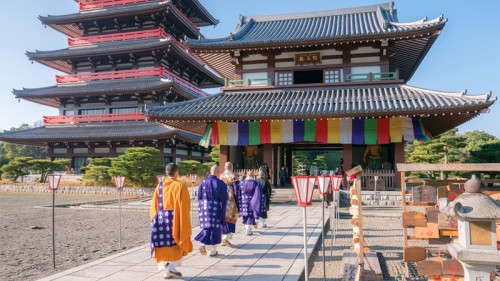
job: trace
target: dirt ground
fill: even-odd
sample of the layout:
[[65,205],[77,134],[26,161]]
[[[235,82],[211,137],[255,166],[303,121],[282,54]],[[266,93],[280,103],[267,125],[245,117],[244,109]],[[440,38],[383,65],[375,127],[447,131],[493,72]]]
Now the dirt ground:
[[[52,193],[0,193],[0,280],[34,280],[101,258],[108,256],[120,250],[118,237],[119,229],[119,223],[118,210],[73,209],[69,208],[61,209],[55,209],[56,249],[56,270],[53,269],[52,254],[52,208],[34,208],[39,205],[52,206]],[[122,249],[128,249],[148,243],[150,230],[149,215],[148,211],[128,210],[122,210]],[[91,202],[117,198],[113,195],[56,194],[56,204]]]

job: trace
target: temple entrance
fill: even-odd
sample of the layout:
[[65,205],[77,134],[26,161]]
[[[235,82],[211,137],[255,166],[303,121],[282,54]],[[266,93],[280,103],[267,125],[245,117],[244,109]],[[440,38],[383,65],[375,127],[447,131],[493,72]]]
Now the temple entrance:
[[292,172],[291,176],[298,175],[315,175],[332,174],[337,174],[339,166],[342,160],[343,156],[343,152],[341,148],[339,149],[309,150],[292,150],[292,165],[291,170]]

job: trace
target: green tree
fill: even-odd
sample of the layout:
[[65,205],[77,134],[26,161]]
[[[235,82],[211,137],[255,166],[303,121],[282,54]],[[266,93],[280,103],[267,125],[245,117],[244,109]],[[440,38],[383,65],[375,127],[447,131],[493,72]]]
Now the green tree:
[[[448,163],[463,163],[467,157],[467,154],[463,148],[466,144],[465,136],[457,135],[458,129],[453,129],[442,134],[433,140],[425,142],[420,141],[416,141],[411,145],[407,145],[408,153],[406,159],[411,163],[427,163],[431,164]],[[418,176],[429,176],[417,173]],[[434,174],[429,175],[434,178]]]
[[327,159],[325,155],[317,155],[312,164],[316,166],[317,166],[320,171],[323,170],[328,170],[328,168]]
[[[500,163],[500,139],[494,139],[496,140],[491,140],[483,144],[476,149],[470,152],[470,156],[467,160],[468,163]],[[491,178],[495,178],[499,176],[499,173],[495,172],[485,173]]]
[[[2,165],[2,161],[5,165],[9,161],[17,157],[31,157],[37,159],[43,159],[46,157],[47,149],[43,147],[39,147],[26,145],[15,144],[3,142],[0,145],[0,165]],[[23,124],[18,127],[13,127],[10,129],[11,131],[24,130],[31,128],[28,124]]]
[[70,161],[69,159],[57,160],[54,161],[41,159],[33,159],[28,162],[29,169],[34,171],[38,174],[40,174],[40,177],[39,182],[44,183],[47,179],[47,175],[53,172],[58,171],[64,171],[66,167],[70,165]]
[[[209,173],[210,169],[213,165],[220,164],[217,162],[204,162],[206,163],[202,163],[201,172],[197,175],[203,178],[207,176]],[[223,168],[222,166],[221,169]]]
[[9,162],[10,163],[3,165],[0,169],[3,173],[3,177],[8,179],[12,181],[17,181],[18,178],[29,174],[29,162],[34,158],[30,157],[17,157],[13,159]]
[[476,150],[480,150],[483,145],[497,141],[498,139],[494,136],[484,132],[475,130],[475,131],[468,132],[464,134],[464,136],[466,140],[466,145],[463,149],[467,152],[475,151]]
[[309,152],[297,151],[293,153],[292,158],[292,167],[293,175],[300,175],[305,174],[305,171],[302,171],[302,167],[310,168],[308,167],[310,166],[312,161],[309,158]]
[[157,149],[149,147],[133,147],[135,148],[130,148],[123,154],[112,160],[111,165],[112,166],[109,170],[109,176],[116,176],[118,175],[126,177],[127,184],[134,186],[154,186],[156,182],[155,176],[164,172],[163,171],[164,167],[160,160],[159,152]]
[[185,160],[177,163],[179,170],[179,174],[182,176],[186,176],[190,174],[204,175],[203,174],[203,168],[202,164],[198,161],[194,160]]
[[82,176],[83,179],[86,185],[96,185],[101,186],[112,185],[112,179],[109,173],[110,167],[111,169],[111,164],[114,158],[95,158],[93,159],[89,159],[89,164],[86,168],[86,172]]
[[214,146],[209,154],[210,157],[214,162],[219,163],[220,155],[220,146],[218,145],[216,146]]

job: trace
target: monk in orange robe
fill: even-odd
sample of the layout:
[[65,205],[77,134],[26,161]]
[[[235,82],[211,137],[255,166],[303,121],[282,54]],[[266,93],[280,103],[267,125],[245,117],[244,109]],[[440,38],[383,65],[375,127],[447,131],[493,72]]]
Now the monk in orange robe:
[[[161,188],[163,194],[159,195],[160,186],[158,185],[153,196],[150,209],[150,220],[153,224],[151,239],[151,246],[154,253],[154,260],[158,264],[158,268],[165,269],[164,278],[170,278],[183,275],[175,267],[180,266],[182,257],[192,252],[193,246],[191,239],[192,230],[190,218],[190,211],[191,205],[189,192],[186,185],[177,180],[179,173],[177,165],[172,162],[166,166],[166,177]],[[167,222],[167,226],[161,225],[157,230],[154,224],[155,220],[161,220]],[[158,211],[163,208],[163,213]]]

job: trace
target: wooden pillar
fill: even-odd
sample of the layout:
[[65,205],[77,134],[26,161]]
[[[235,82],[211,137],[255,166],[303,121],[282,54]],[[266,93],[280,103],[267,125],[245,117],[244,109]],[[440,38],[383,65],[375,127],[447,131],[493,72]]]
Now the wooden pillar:
[[[343,147],[343,165],[344,171],[350,170],[353,163],[353,149],[352,144],[344,144]],[[345,176],[344,175],[343,184],[344,188],[346,188],[349,186],[348,182],[348,178]]]
[[159,154],[160,160],[162,164],[166,161],[164,161],[165,156],[164,149],[165,145],[165,141],[163,140],[158,140],[157,144],[156,144],[159,150]]
[[276,187],[278,183],[278,177],[279,165],[280,145],[274,145],[273,148],[273,158],[272,165],[268,168],[270,168],[270,174],[271,178],[269,183],[275,187]]
[[344,144],[343,147],[343,161],[344,169],[345,171],[350,170],[353,163],[353,149],[352,144]]
[[219,165],[220,167],[224,167],[225,163],[229,161],[229,146],[225,145],[220,145]]
[[268,53],[267,57],[268,63],[267,75],[271,85],[275,85],[275,80],[274,82],[275,77],[274,73],[275,67],[275,54],[273,53]]
[[[395,173],[398,174],[397,167],[396,163],[405,163],[404,146],[404,142],[399,142],[401,143],[395,143],[394,146],[394,154],[395,152],[394,158],[394,162],[395,162],[393,166],[395,170]],[[395,183],[397,187],[401,187],[402,186],[401,177],[396,176],[396,183]]]
[[273,144],[264,144],[263,151],[263,163],[267,163],[268,167],[269,165],[271,180],[270,178],[270,183],[273,184],[273,155],[274,153]]
[[291,177],[293,172],[292,167],[293,163],[292,158],[292,149],[290,145],[287,145],[286,148],[286,165],[285,163],[286,168],[288,171],[288,176],[289,176],[286,180],[287,183],[291,183],[289,179],[290,179],[290,175]]

